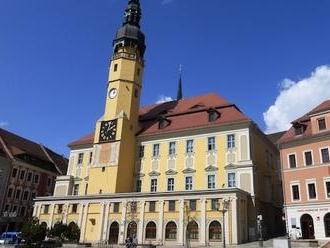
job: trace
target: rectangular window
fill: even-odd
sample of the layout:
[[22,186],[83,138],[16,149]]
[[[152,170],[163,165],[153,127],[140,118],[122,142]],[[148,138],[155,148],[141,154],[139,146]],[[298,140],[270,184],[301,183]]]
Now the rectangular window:
[[93,158],[93,152],[90,152],[89,157],[89,164],[92,164]]
[[176,154],[176,142],[170,142],[169,145],[169,156],[172,156]]
[[229,134],[231,135],[227,135],[227,148],[230,149],[235,148],[235,135],[233,134]]
[[189,191],[193,189],[193,178],[191,176],[187,176],[185,179],[185,190]]
[[27,180],[29,183],[32,179],[32,172],[29,172],[27,176]]
[[189,203],[189,207],[191,211],[196,211],[196,202],[198,201],[194,200],[190,200]]
[[215,142],[215,137],[209,137],[208,140],[208,151],[214,151],[216,149]]
[[141,192],[142,190],[142,180],[137,180],[136,185],[136,192]]
[[157,192],[157,179],[151,179],[151,192]]
[[171,200],[167,203],[169,203],[169,212],[174,212],[176,209],[176,201],[175,200]]
[[319,131],[322,131],[326,129],[326,122],[325,118],[321,118],[323,119],[319,119],[318,122]]
[[218,199],[212,199],[211,202],[211,209],[214,211],[218,210]]
[[186,143],[186,153],[190,153],[194,152],[194,144],[193,140],[187,140]]
[[144,158],[144,152],[145,148],[142,144],[140,147],[139,145],[139,157],[140,159]]
[[17,168],[13,168],[12,172],[12,176],[14,179],[17,175],[18,169]]
[[63,212],[63,204],[58,204],[57,207],[57,213],[60,214]]
[[78,204],[73,204],[71,210],[72,213],[77,213]]
[[39,183],[39,175],[35,174],[37,175],[34,175],[34,183],[37,184]]
[[28,200],[29,194],[28,190],[27,192],[26,190],[23,195],[23,199],[24,201]]
[[159,152],[160,146],[159,144],[154,144],[153,147],[153,157],[158,157],[159,156]]
[[155,212],[156,210],[156,202],[154,201],[150,201],[149,204],[149,212]]
[[79,195],[79,184],[75,184],[73,188],[73,195]]
[[113,211],[114,213],[118,213],[119,212],[120,204],[119,202],[115,202],[113,206]]
[[330,181],[327,181],[325,187],[326,185],[326,197],[329,198],[330,198]]
[[300,200],[299,185],[292,185],[292,196],[293,200],[298,201],[296,200]]
[[31,195],[31,200],[34,200],[36,197],[36,193],[34,191]]
[[312,165],[313,164],[312,153],[313,152],[309,151],[304,153],[305,159],[305,165],[308,166]]
[[44,210],[43,208],[44,211],[43,212],[44,214],[48,214],[49,212],[49,205],[44,205]]
[[309,183],[308,186],[309,199],[316,199],[317,195],[316,194],[316,190],[315,183]]
[[83,153],[79,153],[78,156],[78,165],[81,165],[83,163],[83,159],[84,155]]
[[289,154],[289,164],[290,168],[296,168],[297,166],[296,162],[296,158],[295,154],[291,154],[290,156]]
[[175,181],[174,178],[168,178],[167,189],[169,191],[174,191],[174,185]]
[[24,180],[25,178],[25,172],[23,169],[20,173],[20,180]]
[[328,163],[330,162],[329,153],[329,149],[327,148],[323,148],[325,149],[321,149],[322,163]]
[[16,190],[15,199],[19,200],[17,199],[20,199],[21,194],[21,190],[18,189]]
[[208,175],[208,189],[215,189],[215,175]]
[[5,212],[9,211],[10,207],[10,205],[6,204],[4,210]]
[[228,173],[228,187],[233,188],[231,187],[236,187],[236,173]]
[[118,69],[118,64],[114,64],[114,71],[115,73]]
[[8,189],[7,197],[10,198],[11,198],[13,193],[13,189],[11,188]]
[[26,207],[25,209],[25,207],[21,207],[20,214],[20,216],[24,216],[25,214]]

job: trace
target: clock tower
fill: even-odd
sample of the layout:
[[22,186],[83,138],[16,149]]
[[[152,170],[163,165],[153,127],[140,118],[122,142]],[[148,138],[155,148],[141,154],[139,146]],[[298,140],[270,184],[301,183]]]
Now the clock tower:
[[97,121],[94,142],[94,156],[93,163],[90,169],[88,181],[88,194],[95,194],[127,192],[132,192],[134,185],[134,174],[136,151],[136,133],[138,129],[139,106],[142,84],[142,79],[144,66],[145,40],[144,34],[140,29],[141,10],[139,0],[129,0],[125,13],[123,25],[119,29],[113,42],[113,55],[110,64],[104,115]]

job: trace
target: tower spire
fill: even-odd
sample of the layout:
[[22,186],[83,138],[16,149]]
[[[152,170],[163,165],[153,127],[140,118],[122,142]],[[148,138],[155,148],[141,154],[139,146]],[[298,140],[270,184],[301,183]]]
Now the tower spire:
[[141,13],[140,3],[139,0],[129,0],[128,5],[126,9],[124,14],[125,18],[123,24],[123,25],[130,24],[134,26],[140,27]]
[[183,97],[182,82],[182,66],[180,63],[179,68],[179,81],[177,95],[177,101],[181,100]]

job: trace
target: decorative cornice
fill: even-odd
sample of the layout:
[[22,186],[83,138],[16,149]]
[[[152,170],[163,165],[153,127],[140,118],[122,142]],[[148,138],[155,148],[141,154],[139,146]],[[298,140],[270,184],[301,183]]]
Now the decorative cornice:
[[166,171],[165,174],[168,175],[176,175],[178,172],[174,170],[170,169]]
[[218,168],[212,165],[209,165],[209,166],[205,168],[205,171],[209,172],[212,171],[218,171]]
[[194,173],[197,171],[195,170],[190,168],[186,168],[188,169],[184,169],[182,172],[185,174]]
[[153,171],[148,174],[150,176],[160,176],[161,174],[160,173],[156,171]]

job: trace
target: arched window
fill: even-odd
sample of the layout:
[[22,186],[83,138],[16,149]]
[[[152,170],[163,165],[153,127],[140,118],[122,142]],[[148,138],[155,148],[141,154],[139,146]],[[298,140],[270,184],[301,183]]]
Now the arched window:
[[156,239],[156,225],[155,223],[151,221],[151,222],[148,223],[146,227],[146,231],[145,238],[148,239]]
[[129,223],[127,229],[127,237],[136,237],[137,233],[137,226],[136,222],[133,221]]
[[303,214],[300,221],[301,223],[302,238],[305,239],[315,239],[314,225],[312,216],[308,214]]
[[175,222],[171,221],[172,222],[167,223],[165,231],[165,239],[168,240],[176,240],[177,236],[177,227]]
[[328,237],[330,237],[330,213],[327,213],[324,217],[325,232],[325,236]]
[[191,240],[198,240],[199,238],[199,233],[198,224],[194,221],[192,221],[188,223],[187,230],[187,234],[186,234],[188,239]]
[[210,223],[209,228],[209,241],[221,241],[222,237],[222,232],[221,225],[218,221],[214,221]]

